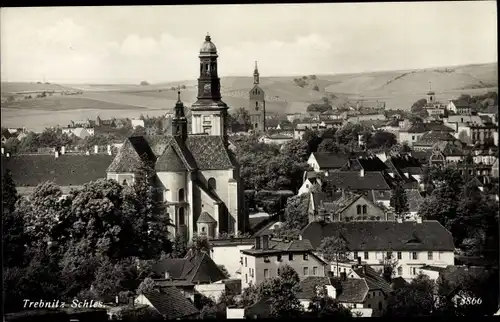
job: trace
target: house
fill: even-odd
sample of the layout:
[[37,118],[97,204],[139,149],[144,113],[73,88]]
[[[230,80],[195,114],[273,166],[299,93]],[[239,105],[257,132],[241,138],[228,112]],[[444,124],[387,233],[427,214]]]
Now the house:
[[466,155],[461,147],[456,143],[458,142],[452,143],[449,141],[441,141],[443,142],[438,142],[433,145],[432,150],[432,154],[430,158],[430,163],[440,163],[444,160],[445,163],[454,162],[459,162],[464,160]]
[[417,189],[405,189],[405,192],[407,197],[408,209],[408,213],[406,216],[405,220],[418,220],[418,212],[420,207],[424,200],[419,190]]
[[260,138],[259,141],[259,142],[267,144],[271,144],[282,145],[293,140],[293,137],[281,134],[275,134],[273,135],[266,135]]
[[389,175],[382,171],[365,172],[363,168],[359,171],[344,171],[334,172],[326,176],[321,177],[316,179],[319,185],[320,183],[321,191],[330,193],[330,191],[337,192],[344,190],[345,191],[362,194],[376,204],[380,202],[389,208],[392,189],[393,189],[394,183],[392,179]]
[[189,298],[196,304],[201,294],[202,296],[218,298],[225,289],[225,284],[221,282],[226,278],[215,262],[210,257],[207,253],[203,251],[197,252],[188,252],[185,258],[165,258],[155,263],[151,268],[154,273],[156,286],[160,288],[176,287],[183,293],[185,297]]
[[267,278],[277,277],[281,265],[290,265],[298,274],[301,279],[310,276],[325,276],[325,267],[326,263],[319,257],[313,253],[313,248],[307,239],[297,240],[269,239],[269,236],[255,237],[255,244],[253,248],[241,251],[241,266],[242,288],[247,288],[250,284],[257,285]]
[[346,192],[336,199],[320,196],[326,194],[322,193],[311,193],[309,210],[309,222],[319,221],[320,222],[328,222],[343,221],[347,222],[352,221],[375,220],[388,220],[386,213],[369,199],[365,195]]
[[8,157],[2,155],[2,171],[9,169],[18,192],[23,196],[28,197],[39,184],[49,181],[53,182],[61,188],[63,195],[67,195],[72,189],[79,189],[88,182],[106,178],[106,169],[111,163],[114,156],[107,153],[91,154],[87,155],[83,154],[66,153],[62,147],[61,152],[57,151],[53,154],[20,154]]
[[416,160],[423,165],[425,165],[429,164],[429,159],[432,154],[432,151],[412,151],[409,153],[411,157],[416,159]]
[[314,152],[310,154],[307,163],[317,172],[327,172],[339,170],[340,168],[346,164],[350,156],[341,154],[329,152]]
[[398,154],[396,155],[392,155],[384,162],[387,167],[387,173],[393,178],[398,178],[405,181],[410,181],[414,180],[419,183],[422,181],[423,169],[422,163],[418,159],[414,157],[410,154]]
[[494,136],[497,132],[496,136],[498,137],[498,127],[494,124],[490,124],[478,125],[474,124],[469,126],[470,130],[471,144],[484,144],[488,142],[494,143],[495,141]]
[[62,133],[70,135],[74,135],[79,138],[84,139],[89,136],[95,135],[94,134],[94,130],[93,128],[75,127],[68,127],[62,129]]
[[461,147],[463,143],[448,132],[434,131],[429,131],[422,135],[418,141],[414,142],[413,146],[414,150],[419,151],[432,149],[435,144],[441,142],[451,142],[451,143]]
[[436,220],[424,221],[420,220],[409,222],[399,220],[397,221],[372,221],[350,222],[333,222],[329,223],[311,222],[302,230],[300,238],[309,240],[312,246],[316,249],[325,237],[335,237],[345,239],[349,252],[350,258],[354,259],[360,256],[369,265],[378,270],[382,269],[384,261],[390,258],[397,261],[396,276],[401,276],[406,279],[411,279],[418,275],[419,270],[422,266],[431,265],[444,267],[450,265],[454,265],[454,246],[452,234]]
[[460,100],[450,100],[447,106],[446,105],[447,110],[452,111],[456,114],[465,115],[471,115],[471,108],[470,104],[466,101]]
[[253,247],[255,242],[253,238],[230,238],[228,239],[213,239],[209,241],[211,247],[210,256],[214,262],[218,265],[223,265],[227,270],[231,278],[235,278],[240,276],[237,272],[241,266],[239,261],[240,255],[241,250],[249,249]]
[[144,128],[145,126],[144,120],[140,119],[132,119],[131,122],[133,128],[139,127],[140,126]]
[[192,302],[188,299],[175,287],[168,287],[157,290],[138,295],[135,301],[136,304],[147,305],[155,310],[164,319],[168,320],[181,319],[197,319],[199,315],[199,311]]
[[413,146],[413,144],[419,140],[426,132],[431,131],[449,132],[453,132],[453,130],[446,126],[440,123],[433,122],[429,123],[425,123],[417,122],[407,128],[402,129],[399,131],[399,135],[398,142],[402,144],[406,142],[409,146]]
[[442,273],[445,269],[447,267],[434,266],[430,265],[426,265],[422,267],[421,267],[419,271],[421,273],[428,276],[431,280],[436,281],[439,277],[441,272]]
[[478,116],[489,116],[493,121],[498,114],[498,105],[491,105],[479,110],[478,112]]
[[494,152],[490,150],[491,151],[478,150],[480,151],[475,151],[473,158],[474,163],[477,164],[493,165],[497,159]]
[[385,171],[388,167],[375,155],[370,154],[368,155],[364,154],[357,155],[353,158],[351,158],[338,170],[343,171],[359,171],[363,170],[365,172],[376,172]]

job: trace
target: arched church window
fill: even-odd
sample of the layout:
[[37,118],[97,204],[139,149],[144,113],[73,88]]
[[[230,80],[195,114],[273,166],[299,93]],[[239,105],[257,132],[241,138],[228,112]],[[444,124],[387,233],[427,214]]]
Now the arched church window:
[[123,185],[127,186],[128,184],[126,179],[124,179],[122,183],[122,185]]
[[184,207],[182,207],[178,209],[178,225],[185,225],[185,218]]
[[206,227],[202,227],[202,233],[205,233],[206,231]]
[[214,178],[210,178],[208,181],[208,185],[209,189],[214,190],[216,190],[216,180]]
[[179,189],[178,198],[179,196],[179,201],[184,201],[185,197],[184,189]]
[[357,205],[356,209],[357,207],[357,213],[358,215],[361,214],[361,205]]
[[363,214],[366,214],[367,212],[367,207],[368,206],[364,205],[362,207]]

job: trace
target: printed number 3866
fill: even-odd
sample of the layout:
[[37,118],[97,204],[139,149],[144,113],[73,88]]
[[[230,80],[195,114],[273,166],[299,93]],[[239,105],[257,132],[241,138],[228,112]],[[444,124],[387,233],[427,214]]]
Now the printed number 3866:
[[482,299],[481,298],[469,297],[462,297],[458,299],[460,300],[459,304],[462,305],[479,305],[482,303]]

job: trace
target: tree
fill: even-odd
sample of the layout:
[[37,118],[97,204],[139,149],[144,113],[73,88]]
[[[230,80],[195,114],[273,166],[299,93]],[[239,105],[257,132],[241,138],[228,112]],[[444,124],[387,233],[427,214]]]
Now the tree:
[[396,136],[392,133],[384,131],[377,131],[366,141],[364,142],[367,142],[367,148],[373,149],[374,148],[389,148],[396,144],[397,140]]
[[308,154],[313,153],[311,152],[316,152],[322,140],[322,139],[319,132],[315,130],[306,129],[306,130],[302,138],[302,140],[306,142],[308,147]]
[[415,317],[430,316],[436,307],[435,295],[436,291],[436,284],[425,275],[419,274],[409,285],[395,291],[394,295],[389,298],[386,314],[388,316],[396,318],[406,318]]
[[314,85],[313,88],[313,90],[318,91],[319,91],[319,89],[318,85]]
[[187,244],[186,240],[184,236],[180,234],[176,234],[175,237],[172,248],[172,250],[171,254],[173,258],[184,258],[187,252]]
[[294,292],[293,285],[286,281],[280,277],[274,277],[276,278],[267,279],[258,285],[258,289],[259,299],[268,299],[270,306],[270,315],[274,318],[290,318],[295,317],[303,312],[303,307]]
[[317,285],[313,288],[317,290],[317,291],[311,301],[309,308],[311,312],[312,317],[319,318],[332,318],[347,319],[352,318],[352,314],[350,310],[328,295],[325,285]]
[[305,163],[307,160],[309,155],[308,150],[308,145],[306,141],[300,140],[292,140],[282,145],[281,150],[281,154],[297,163]]
[[395,275],[397,267],[398,267],[398,260],[391,254],[393,254],[392,250],[387,252],[386,256],[383,256],[383,259],[379,261],[382,265],[382,275],[387,282],[390,283]]
[[142,86],[146,86],[150,84],[146,81],[141,81],[140,84]]
[[186,89],[186,86],[185,85],[181,85],[181,89]]
[[4,147],[6,151],[6,152],[15,153],[18,151],[18,147],[20,142],[14,137],[10,137],[9,140],[8,138],[4,144]]
[[142,294],[151,292],[155,290],[155,283],[153,279],[149,277],[148,277],[144,279],[138,287],[136,291],[137,294]]
[[300,278],[297,272],[289,265],[284,265],[279,267],[279,271],[278,276],[282,278],[285,282],[290,284],[293,289],[294,287],[296,291],[298,286],[300,282]]
[[[333,107],[328,103],[319,103],[321,104],[316,103],[312,103],[311,105],[310,103],[306,109],[307,112],[316,112],[323,113],[330,110],[333,110]],[[319,91],[319,88],[318,89]]]
[[397,184],[391,196],[390,203],[391,207],[393,207],[396,214],[399,218],[403,218],[409,211],[408,199],[407,198],[406,192],[402,185],[401,184]]
[[311,75],[308,77],[312,80],[316,80],[317,78],[317,76],[315,75]]
[[222,272],[226,279],[229,279],[230,278],[230,274],[229,273],[224,265],[217,265],[221,272]]
[[309,196],[308,194],[302,194],[297,196],[289,197],[287,200],[285,211],[285,224],[286,228],[298,229],[302,229],[308,222],[308,218]]
[[414,103],[413,104],[411,107],[411,111],[412,113],[421,117],[426,117],[428,116],[428,112],[426,111],[425,106],[427,105],[427,101],[424,97],[423,99],[420,99]]
[[335,260],[337,267],[337,273],[339,270],[338,265],[339,261],[343,261],[347,260],[348,256],[348,248],[347,243],[344,238],[334,237],[325,237],[321,242],[317,250],[317,252],[321,254],[325,260],[329,264]]
[[190,252],[194,254],[200,252],[204,252],[209,253],[211,248],[207,237],[194,234],[192,238],[192,240],[188,247]]

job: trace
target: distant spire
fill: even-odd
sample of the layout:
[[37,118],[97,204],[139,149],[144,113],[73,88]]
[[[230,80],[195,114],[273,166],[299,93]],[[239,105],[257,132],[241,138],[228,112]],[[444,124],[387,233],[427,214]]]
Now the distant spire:
[[257,71],[258,70],[257,61],[255,61],[255,70]]
[[430,80],[429,83],[429,91],[432,91],[432,88]]
[[207,31],[207,34],[205,38],[205,41],[211,41],[211,38],[209,33]]
[[178,90],[178,91],[178,99],[177,103],[181,103],[180,93],[181,94],[180,90]]

